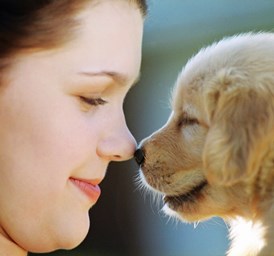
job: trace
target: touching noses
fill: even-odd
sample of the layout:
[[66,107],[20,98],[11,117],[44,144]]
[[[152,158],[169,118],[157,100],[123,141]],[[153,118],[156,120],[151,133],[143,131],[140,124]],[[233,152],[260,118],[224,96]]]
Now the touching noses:
[[109,128],[105,128],[106,132],[105,136],[100,141],[97,148],[97,153],[100,157],[108,160],[109,161],[124,161],[132,158],[136,149],[136,141],[135,139],[129,130],[123,117],[123,121],[117,122],[113,125],[112,124]]
[[145,155],[144,151],[142,147],[138,147],[134,154],[134,157],[136,162],[140,167],[144,164],[145,160]]

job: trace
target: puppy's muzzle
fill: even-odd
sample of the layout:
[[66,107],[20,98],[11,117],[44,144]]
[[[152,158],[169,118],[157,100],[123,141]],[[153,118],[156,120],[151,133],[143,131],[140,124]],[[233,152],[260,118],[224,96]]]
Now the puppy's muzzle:
[[135,151],[134,156],[135,160],[140,167],[144,162],[145,160],[145,154],[142,148],[139,148]]

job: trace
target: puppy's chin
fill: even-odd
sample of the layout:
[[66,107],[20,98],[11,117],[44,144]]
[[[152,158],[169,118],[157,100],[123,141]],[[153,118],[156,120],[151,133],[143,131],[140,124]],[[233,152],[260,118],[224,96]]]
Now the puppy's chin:
[[205,195],[208,185],[207,181],[203,181],[195,187],[188,193],[176,196],[170,196],[166,195],[162,198],[165,203],[163,209],[162,209],[165,214],[171,217],[174,217],[183,221],[184,222],[195,222],[205,220],[211,217],[204,209],[204,201],[208,201]]
[[180,174],[179,176],[175,174],[168,177],[173,179],[166,180],[164,176],[160,177],[152,175],[148,172],[145,176],[141,170],[139,177],[139,181],[143,189],[150,192],[158,197],[161,197],[164,204],[163,210],[165,214],[169,215],[169,216],[178,218],[186,222],[198,221],[205,218],[201,215],[201,211],[204,212],[204,201],[207,201],[208,191],[210,186],[203,175],[201,171],[195,171],[184,173],[184,175]]
[[167,204],[164,204],[163,208],[162,209],[162,210],[167,216],[177,218],[175,219],[179,219],[185,222],[188,222],[188,220],[184,219],[180,214],[173,210],[169,208]]
[[[201,215],[197,212],[195,210],[190,212],[184,212],[172,210],[167,204],[164,204],[164,205],[162,209],[163,213],[169,217],[178,219],[183,222],[189,223],[193,223],[207,220],[212,216],[205,216]],[[195,206],[194,207],[195,209]]]

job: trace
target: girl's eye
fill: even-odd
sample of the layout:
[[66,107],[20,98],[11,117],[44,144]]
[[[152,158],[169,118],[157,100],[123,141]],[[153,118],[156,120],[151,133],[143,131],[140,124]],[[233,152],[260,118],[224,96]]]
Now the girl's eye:
[[103,105],[107,103],[107,101],[106,101],[101,98],[90,98],[82,96],[80,96],[80,99],[82,102],[87,104],[93,106]]

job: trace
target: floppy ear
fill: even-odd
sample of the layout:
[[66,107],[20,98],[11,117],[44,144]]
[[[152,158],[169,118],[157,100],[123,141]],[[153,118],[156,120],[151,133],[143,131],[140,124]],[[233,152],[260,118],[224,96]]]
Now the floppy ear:
[[269,146],[270,140],[273,144],[274,128],[274,83],[269,85],[257,84],[250,85],[250,81],[242,78],[232,79],[227,79],[227,76],[223,76],[223,79],[213,82],[207,90],[205,94],[205,102],[210,122],[209,131],[206,138],[203,154],[205,173],[209,181],[221,185],[230,186],[237,182],[252,178],[258,171],[260,163]]

